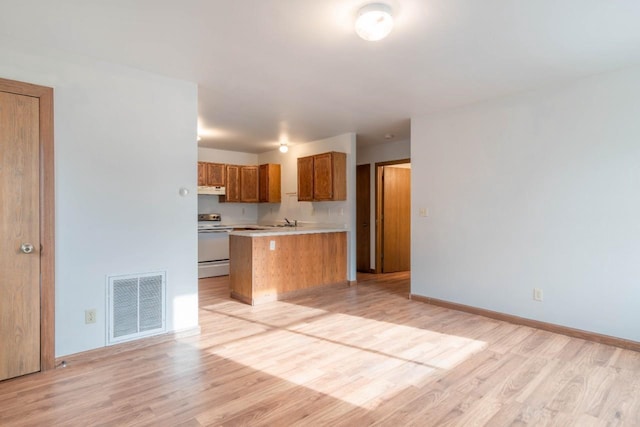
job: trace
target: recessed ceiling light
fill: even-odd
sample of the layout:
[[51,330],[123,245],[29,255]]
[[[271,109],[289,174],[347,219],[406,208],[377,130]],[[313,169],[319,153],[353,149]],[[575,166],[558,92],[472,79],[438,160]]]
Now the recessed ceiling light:
[[393,27],[393,20],[391,8],[387,5],[380,3],[371,3],[361,8],[358,12],[355,25],[355,29],[358,35],[365,40],[370,41],[377,41],[383,39],[390,33]]

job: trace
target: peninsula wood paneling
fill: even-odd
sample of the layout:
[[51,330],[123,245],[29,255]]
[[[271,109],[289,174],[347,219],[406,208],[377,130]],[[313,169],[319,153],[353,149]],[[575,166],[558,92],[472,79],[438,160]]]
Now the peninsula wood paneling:
[[230,290],[231,294],[234,298],[242,300],[244,302],[251,303],[250,300],[243,300],[241,296],[251,295],[252,289],[253,275],[252,252],[252,241],[251,237],[237,236],[233,236],[230,240],[230,259],[234,259],[230,264]]
[[[232,297],[252,304],[280,299],[292,294],[318,287],[341,284],[347,285],[347,265],[346,232],[336,232],[334,233],[321,233],[256,237],[238,236],[230,236],[230,277]],[[272,241],[275,245],[275,250],[269,249]],[[246,243],[250,240],[251,244]]]
[[346,233],[336,233],[336,235],[331,238],[323,238],[323,252],[326,254],[334,254],[332,259],[326,259],[322,266],[323,282],[326,283],[335,283],[347,277],[347,267],[346,262],[338,262],[338,260],[347,260],[346,246]]

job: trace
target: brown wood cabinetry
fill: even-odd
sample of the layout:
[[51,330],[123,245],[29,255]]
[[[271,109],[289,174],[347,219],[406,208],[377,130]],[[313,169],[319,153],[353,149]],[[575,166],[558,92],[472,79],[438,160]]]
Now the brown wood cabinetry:
[[218,186],[222,187],[225,186],[226,180],[226,164],[203,162],[198,162],[198,186]]
[[259,202],[270,203],[281,203],[281,168],[279,164],[264,164],[259,166],[259,175],[258,179],[259,187]]
[[226,165],[218,163],[207,163],[207,181],[209,186],[217,186],[224,187],[226,184]]
[[198,186],[204,186],[206,185],[207,175],[206,177],[207,172],[206,163],[204,162],[198,162]]
[[298,201],[339,201],[346,200],[346,154],[338,152],[330,152],[307,157],[298,158]]
[[279,164],[249,165],[230,165],[218,163],[198,162],[198,186],[218,186],[226,188],[226,194],[219,196],[219,202],[238,202],[255,203],[260,202],[277,203],[281,202],[281,170]]
[[226,188],[226,193],[224,196],[220,196],[219,201],[222,202],[241,202],[240,179],[240,170],[241,166],[235,165],[226,165],[226,175],[227,179]]
[[218,199],[221,202],[245,202],[250,203],[259,201],[258,196],[258,166],[226,165],[226,173],[227,177],[226,188],[226,194]]
[[258,191],[258,166],[240,166],[240,202],[259,202]]
[[325,287],[347,285],[347,245],[346,232],[318,233],[282,235],[258,237],[230,235],[230,289],[232,297],[252,305],[298,295]]
[[313,156],[299,158],[297,159],[298,173],[298,201],[313,201],[313,170],[314,160]]

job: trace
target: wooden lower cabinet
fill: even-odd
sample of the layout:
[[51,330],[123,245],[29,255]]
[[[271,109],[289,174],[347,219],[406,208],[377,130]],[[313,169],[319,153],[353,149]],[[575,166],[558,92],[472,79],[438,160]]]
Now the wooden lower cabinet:
[[[347,245],[346,232],[332,232],[328,233],[296,234],[257,237],[230,235],[230,283],[231,297],[252,305],[282,299],[324,287],[347,285]],[[274,250],[270,249],[270,245],[275,245]]]

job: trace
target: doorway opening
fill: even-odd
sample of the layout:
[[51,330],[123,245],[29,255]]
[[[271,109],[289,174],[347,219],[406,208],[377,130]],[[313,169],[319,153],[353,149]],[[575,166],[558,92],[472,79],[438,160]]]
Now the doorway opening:
[[410,254],[411,222],[411,173],[410,158],[394,161],[376,163],[375,178],[375,223],[376,227],[375,234],[375,273],[386,273],[406,271],[410,271],[411,258]]

